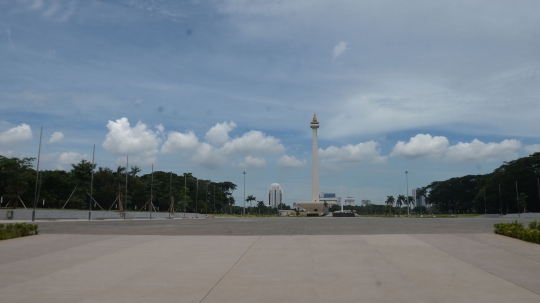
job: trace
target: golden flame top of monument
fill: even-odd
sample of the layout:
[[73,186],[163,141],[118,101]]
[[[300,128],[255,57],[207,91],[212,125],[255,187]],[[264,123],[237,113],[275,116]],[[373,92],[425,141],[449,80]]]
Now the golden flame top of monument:
[[314,113],[313,120],[312,121],[313,123],[317,123],[318,122],[317,119],[316,113]]

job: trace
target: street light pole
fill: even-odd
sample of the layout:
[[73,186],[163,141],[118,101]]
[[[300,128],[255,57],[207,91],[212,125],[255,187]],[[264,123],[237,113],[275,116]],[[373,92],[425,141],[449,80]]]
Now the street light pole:
[[501,190],[500,183],[499,185],[499,190],[500,204],[500,208],[501,218],[503,214],[502,203]]
[[243,215],[245,215],[245,177],[246,173],[245,171],[243,172],[244,178],[244,192],[243,207]]
[[406,198],[407,206],[407,215],[410,215],[410,203],[408,193],[408,171],[405,171],[406,177],[406,186],[407,190],[405,198]]
[[[127,196],[128,178],[128,170],[129,156],[127,156],[126,159],[126,173],[125,188],[124,207],[124,220],[126,219],[127,211]],[[120,202],[121,204],[121,201]]]
[[184,213],[183,217],[185,220],[186,209],[187,199],[186,195],[187,197],[187,182],[186,173],[184,173],[184,179],[185,183],[184,190],[185,188],[184,192],[185,190],[184,197]]
[[197,207],[198,201],[198,178],[196,178],[196,206],[195,204],[196,208],[196,212],[195,215],[196,213],[196,218],[198,218],[198,211]]
[[38,200],[37,194],[39,178],[39,172],[40,156],[41,144],[42,140],[42,136],[43,126],[41,126],[40,137],[38,153],[37,165],[36,174],[36,184],[35,188],[34,205],[34,209],[32,213],[32,223],[35,219],[35,217],[37,205],[37,198]]
[[487,217],[487,211],[486,196],[486,188],[484,185],[484,217]]
[[91,220],[92,203],[93,197],[93,185],[94,169],[95,151],[95,143],[93,146],[92,169],[91,182],[90,194],[89,209],[89,213],[88,220]]

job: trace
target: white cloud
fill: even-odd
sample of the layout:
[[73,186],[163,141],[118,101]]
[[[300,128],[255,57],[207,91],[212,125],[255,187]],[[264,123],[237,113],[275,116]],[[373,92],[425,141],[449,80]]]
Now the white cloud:
[[28,125],[24,123],[20,125],[3,132],[0,132],[0,144],[12,144],[32,139],[32,131],[29,125]]
[[247,156],[245,157],[244,158],[244,162],[241,162],[238,166],[245,169],[249,168],[254,169],[262,169],[266,167],[266,160],[261,157],[257,157]]
[[170,131],[166,141],[163,145],[161,149],[161,153],[172,153],[176,151],[182,151],[196,149],[199,145],[199,141],[195,134],[191,131],[185,134],[180,132]]
[[54,132],[51,136],[48,141],[48,143],[55,143],[59,142],[63,140],[64,136],[62,132]]
[[242,154],[265,153],[271,153],[275,154],[280,153],[285,151],[285,147],[280,143],[280,140],[272,136],[267,136],[263,133],[259,131],[252,130],[252,131],[245,133],[241,137],[237,137],[225,143],[221,150],[225,154]]
[[525,151],[529,154],[534,154],[532,153],[540,152],[540,144],[534,144],[532,145],[528,145],[524,147]]
[[106,138],[102,145],[107,152],[117,155],[124,156],[140,157],[140,162],[145,163],[151,160],[155,161],[155,156],[158,152],[158,147],[162,140],[158,137],[159,131],[155,132],[148,129],[147,125],[140,121],[132,128],[127,118],[124,117],[115,121],[109,121],[107,125],[109,131],[106,136]]
[[221,145],[229,141],[229,138],[228,133],[238,126],[232,121],[228,122],[224,121],[226,122],[220,123],[218,123],[214,126],[207,132],[205,137],[207,141],[208,141],[215,146]]
[[75,164],[79,163],[82,159],[87,159],[90,157],[86,154],[81,154],[74,152],[65,152],[61,153],[58,159],[58,163],[62,165],[68,165]]
[[279,157],[277,161],[277,167],[283,169],[295,169],[304,167],[307,165],[307,161],[305,159],[301,160],[297,159],[293,156],[290,156],[284,155],[280,157]]
[[386,161],[386,157],[380,155],[379,143],[374,141],[369,141],[353,145],[347,145],[340,148],[333,146],[331,146],[326,149],[320,149],[318,154],[323,163],[363,163],[361,162],[383,163]]
[[192,160],[198,164],[208,169],[215,169],[223,167],[227,163],[227,159],[219,153],[219,150],[207,143],[201,143],[197,149],[196,153],[193,157]]
[[347,50],[349,49],[348,47],[350,43],[345,41],[340,41],[333,49],[333,59],[337,59],[340,56]]
[[410,138],[409,142],[399,141],[394,147],[390,156],[392,157],[397,156],[410,159],[413,159],[421,157],[439,157],[445,152],[449,145],[449,142],[447,138],[443,136],[437,136],[433,137],[428,134],[417,134],[416,136]]
[[515,156],[516,151],[522,147],[521,142],[515,139],[505,140],[499,143],[492,142],[488,143],[484,143],[476,139],[474,139],[471,143],[465,143],[461,142],[455,145],[449,147],[446,153],[446,159],[455,162],[480,161],[496,161],[502,159],[507,159]]

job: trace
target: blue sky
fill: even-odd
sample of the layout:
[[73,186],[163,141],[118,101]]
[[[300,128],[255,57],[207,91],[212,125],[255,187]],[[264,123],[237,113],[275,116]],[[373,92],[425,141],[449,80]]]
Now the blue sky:
[[540,112],[540,2],[520,0],[519,4],[502,1],[260,1],[256,0],[200,1],[75,1],[29,0],[0,2],[0,155],[36,157],[40,126],[44,127],[42,158],[43,169],[66,169],[81,159],[91,159],[92,145],[96,143],[96,163],[113,168],[124,164],[126,155],[147,174],[153,163],[156,170],[190,172],[204,179],[235,182],[240,185],[234,197],[242,201],[243,174],[246,170],[246,193],[263,200],[270,183],[281,183],[287,203],[311,198],[311,118],[316,111],[319,123],[320,191],[339,193],[341,186],[357,199],[382,203],[387,195],[406,194],[405,171],[409,171],[409,189],[435,181],[470,174],[489,173],[502,163],[540,150],[538,119]]

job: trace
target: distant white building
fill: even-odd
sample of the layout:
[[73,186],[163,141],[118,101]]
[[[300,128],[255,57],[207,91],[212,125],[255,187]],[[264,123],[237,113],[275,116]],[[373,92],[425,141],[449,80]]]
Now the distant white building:
[[362,207],[363,206],[371,205],[372,204],[370,200],[361,200]]
[[416,194],[422,189],[418,188],[412,190],[412,195],[415,200],[415,207],[422,206],[426,206],[425,196]]
[[335,204],[340,205],[341,199],[337,197],[336,197],[335,193],[327,193],[321,192],[320,196],[319,197],[319,201],[323,203],[326,202],[330,204]]
[[270,187],[268,193],[268,206],[271,207],[276,207],[280,204],[282,203],[283,199],[281,186],[277,183],[273,183]]
[[352,197],[349,197],[345,198],[344,202],[344,206],[354,206],[355,204],[355,199]]

